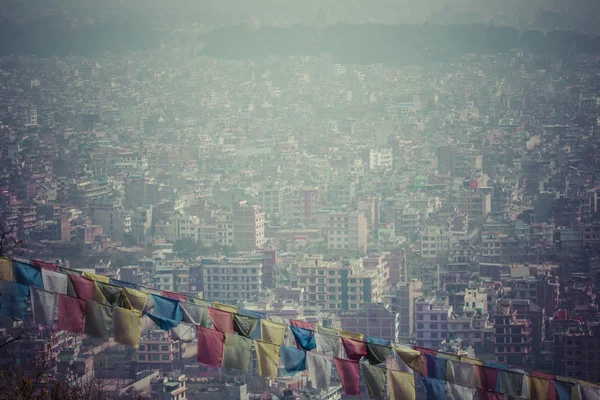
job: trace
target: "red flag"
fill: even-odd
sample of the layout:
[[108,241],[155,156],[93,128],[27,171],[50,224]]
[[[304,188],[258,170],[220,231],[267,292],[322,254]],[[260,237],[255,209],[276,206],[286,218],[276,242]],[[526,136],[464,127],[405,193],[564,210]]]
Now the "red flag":
[[187,297],[185,295],[169,291],[163,290],[162,289],[161,294],[164,298],[165,297],[181,301],[186,301]]
[[232,313],[208,307],[208,312],[215,329],[216,330],[223,333],[229,333],[233,334],[234,332],[233,316]]
[[351,360],[336,358],[334,356],[334,362],[340,378],[344,392],[344,394],[352,396],[360,396],[360,368],[358,360]]
[[503,400],[505,396],[501,393],[489,391],[486,390],[481,388],[477,388],[477,399],[480,400]]
[[84,328],[85,300],[79,299],[62,294],[58,294],[58,326],[60,330],[66,331],[78,334],[82,334]]
[[314,331],[315,329],[315,325],[302,321],[291,319],[290,321],[290,325],[293,326],[297,327]]
[[414,346],[414,350],[416,350],[422,353],[422,354],[426,354],[434,356],[438,356],[438,352],[434,350],[422,347],[416,346]]
[[497,368],[487,367],[478,365],[474,365],[475,370],[479,378],[480,387],[487,390],[494,391],[496,390],[496,388],[499,372]]
[[93,280],[70,274],[69,277],[73,286],[76,295],[78,299],[86,300],[95,301],[95,284]]
[[198,331],[197,362],[209,366],[218,367],[222,367],[223,352],[224,348],[225,334],[217,331],[199,326]]
[[358,361],[363,357],[367,357],[367,348],[365,342],[347,338],[342,337],[342,342],[348,359]]
[[54,271],[57,271],[57,265],[53,263],[50,263],[37,260],[31,260],[31,264],[38,266],[41,268]]

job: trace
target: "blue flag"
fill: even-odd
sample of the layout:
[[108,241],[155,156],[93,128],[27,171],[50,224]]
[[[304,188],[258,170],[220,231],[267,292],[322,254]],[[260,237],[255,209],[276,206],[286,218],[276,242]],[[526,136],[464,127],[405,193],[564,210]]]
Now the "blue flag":
[[425,377],[421,376],[421,380],[425,389],[427,393],[427,400],[445,400],[445,381],[437,379]]
[[161,317],[179,322],[183,321],[183,316],[182,311],[180,307],[179,300],[177,300],[153,294],[152,297],[154,301],[155,305],[154,312],[154,316]]
[[32,286],[40,289],[44,289],[43,281],[40,267],[16,261],[13,261],[13,269],[15,282],[24,285],[28,286]]
[[438,379],[445,381],[446,379],[446,371],[447,359],[442,358],[432,355],[428,354],[424,354],[425,360],[426,360],[427,372],[428,377]]
[[2,281],[2,294],[0,302],[0,316],[6,317],[10,317],[23,320],[26,315],[30,294],[30,290],[29,286],[9,281]]
[[383,339],[375,337],[369,336],[367,336],[366,335],[365,340],[367,343],[371,343],[383,346],[389,346],[391,342],[388,340]]
[[180,321],[177,321],[160,316],[155,315],[151,314],[146,314],[158,327],[165,331],[168,331],[173,328],[178,326],[180,323]]
[[302,350],[295,348],[287,346],[281,346],[280,351],[280,357],[283,365],[286,371],[290,376],[294,376],[297,372],[306,370],[306,352]]
[[309,351],[316,348],[316,342],[315,338],[314,331],[294,326],[289,326],[294,336],[299,347],[304,350]]

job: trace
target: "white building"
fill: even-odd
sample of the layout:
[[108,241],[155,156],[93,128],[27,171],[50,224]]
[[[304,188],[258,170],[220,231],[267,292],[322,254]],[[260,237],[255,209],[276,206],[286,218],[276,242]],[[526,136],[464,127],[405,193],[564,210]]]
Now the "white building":
[[262,288],[262,263],[256,259],[238,258],[225,259],[203,260],[204,297],[212,300],[228,304],[234,304],[239,301],[248,300],[253,300],[254,297],[260,295]]
[[328,215],[327,222],[327,244],[329,249],[341,249],[351,251],[357,251],[366,252],[368,238],[367,219],[363,213],[355,212],[348,212],[344,213],[332,213]]
[[393,159],[392,150],[388,148],[382,149],[371,149],[369,157],[370,169],[373,170],[388,170],[392,169],[393,165]]

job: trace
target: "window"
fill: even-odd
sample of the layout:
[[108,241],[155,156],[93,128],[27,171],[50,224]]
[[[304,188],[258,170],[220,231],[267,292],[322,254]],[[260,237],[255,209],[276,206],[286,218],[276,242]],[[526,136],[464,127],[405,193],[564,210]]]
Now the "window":
[[438,333],[436,332],[431,332],[430,336],[432,337],[430,338],[436,338],[437,340],[438,336]]
[[416,319],[419,320],[423,320],[423,315],[421,314],[417,314]]
[[161,347],[161,351],[169,351],[169,346],[167,345],[162,345]]
[[145,354],[142,354],[138,355],[138,360],[140,361],[144,361],[146,360],[146,356]]
[[169,355],[162,355],[162,360],[165,361],[169,361]]
[[417,323],[417,329],[422,329],[424,328],[424,324],[422,323]]
[[159,360],[159,355],[157,354],[152,354],[151,356],[151,360],[155,361]]
[[139,345],[139,349],[137,350],[141,351],[145,351],[146,346],[144,345]]
[[437,321],[438,317],[437,315],[430,315],[430,320],[433,321]]
[[438,324],[436,323],[432,323],[431,325],[430,323],[430,328],[432,329],[436,329],[438,328]]

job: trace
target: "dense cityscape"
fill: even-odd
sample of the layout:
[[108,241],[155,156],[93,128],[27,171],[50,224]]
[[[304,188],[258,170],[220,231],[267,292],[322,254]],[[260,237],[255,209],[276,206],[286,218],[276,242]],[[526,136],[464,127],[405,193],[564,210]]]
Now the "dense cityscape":
[[[146,43],[88,55],[10,54],[15,42],[0,50],[0,158],[0,257],[0,278],[19,283],[17,265],[29,263],[71,276],[77,271],[90,279],[181,299],[185,319],[184,299],[203,299],[238,313],[288,326],[284,345],[307,350],[291,327],[338,330],[430,352],[481,360],[488,367],[524,373],[553,382],[570,382],[568,398],[558,385],[532,395],[533,383],[513,393],[478,383],[469,396],[444,389],[446,399],[600,399],[600,378],[600,213],[598,195],[600,188],[600,64],[595,39],[561,33],[564,47],[539,51],[534,40],[521,37],[519,23],[489,36],[500,40],[481,52],[435,50],[436,58],[419,52],[415,63],[403,52],[377,62],[358,62],[330,52],[256,54],[238,43],[277,25],[270,18],[253,16],[235,21],[239,27],[182,23],[155,46]],[[0,376],[5,398],[41,398],[65,379],[103,398],[158,400],[404,398],[390,393],[376,397],[372,383],[361,377],[359,397],[350,395],[343,373],[334,372],[324,389],[312,372],[284,373],[266,378],[253,348],[247,371],[199,364],[201,346],[145,308],[138,348],[116,340],[117,320],[105,339],[66,331],[55,324],[41,325],[32,301],[23,320],[7,312],[9,296],[5,285],[0,308],[0,320]],[[330,24],[367,21],[345,21],[329,9],[316,14],[315,36]],[[415,374],[420,370],[392,351],[382,362]],[[413,398],[438,399],[435,390],[413,384]],[[219,329],[216,316],[191,324]],[[21,383],[23,371],[36,371],[35,383]],[[242,58],[230,57],[237,47],[247,49]],[[309,48],[311,43],[295,43],[296,49]],[[508,28],[515,40],[505,43]],[[190,44],[189,36],[207,39]],[[588,40],[586,49],[572,44]],[[344,357],[351,358],[345,341]]]

